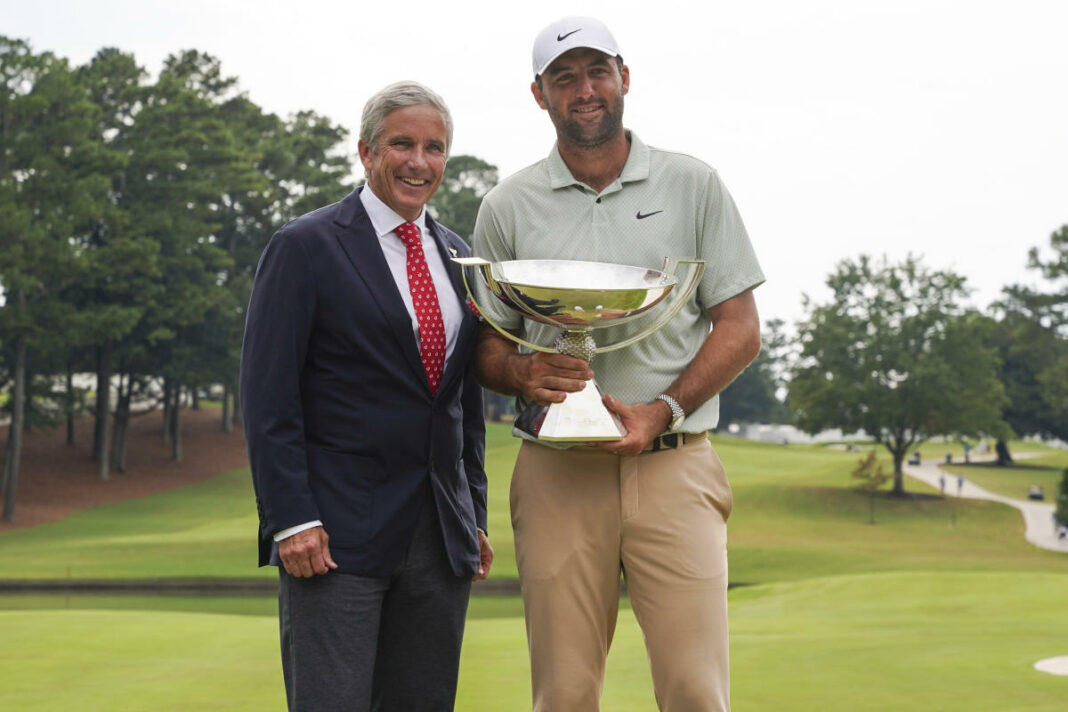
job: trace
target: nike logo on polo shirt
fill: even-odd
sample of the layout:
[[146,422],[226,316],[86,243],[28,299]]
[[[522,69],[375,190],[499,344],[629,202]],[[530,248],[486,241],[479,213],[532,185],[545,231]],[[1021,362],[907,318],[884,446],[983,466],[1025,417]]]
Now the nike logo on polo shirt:
[[582,27],[578,29],[574,30],[565,34],[558,34],[557,39],[558,43],[562,41],[571,35],[581,31]]
[[654,211],[649,213],[644,214],[640,211],[637,212],[636,217],[639,220],[658,214],[663,212],[663,210]]

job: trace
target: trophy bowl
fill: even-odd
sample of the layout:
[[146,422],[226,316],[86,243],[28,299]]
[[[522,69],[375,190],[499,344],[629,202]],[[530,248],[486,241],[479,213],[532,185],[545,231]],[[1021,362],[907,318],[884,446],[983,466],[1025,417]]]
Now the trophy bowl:
[[678,282],[675,276],[656,270],[617,264],[560,260],[518,260],[494,263],[482,274],[488,290],[512,310],[528,318],[544,323],[557,325],[569,330],[581,330],[602,326],[619,325],[648,310],[668,295]]
[[[650,335],[667,323],[690,299],[704,272],[704,261],[666,259],[663,270],[608,263],[561,260],[517,260],[492,263],[479,257],[453,258],[462,268],[463,280],[469,296],[487,322],[507,339],[536,351],[567,354],[590,362],[597,352],[607,352],[626,347]],[[625,431],[618,418],[603,406],[601,390],[591,381],[584,390],[568,394],[564,402],[545,406],[531,403],[516,418],[515,427],[539,440],[556,441],[609,441],[621,439]],[[530,320],[559,327],[561,331],[551,346],[529,342],[498,325],[477,298],[468,279],[468,269],[476,269],[484,289],[512,311]],[[593,329],[621,325],[654,309],[659,308],[654,320],[635,334],[616,343],[598,346],[592,336]],[[688,267],[681,290],[679,278],[668,270],[676,271]],[[672,299],[666,299],[674,290],[677,295]]]

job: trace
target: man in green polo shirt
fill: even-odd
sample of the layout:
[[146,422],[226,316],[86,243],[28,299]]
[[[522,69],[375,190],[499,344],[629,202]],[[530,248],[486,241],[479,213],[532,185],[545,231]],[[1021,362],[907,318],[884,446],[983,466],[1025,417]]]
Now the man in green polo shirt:
[[[752,289],[765,281],[736,207],[714,170],[694,157],[648,147],[621,123],[631,75],[609,30],[594,18],[566,18],[548,26],[535,39],[533,97],[555,125],[558,140],[547,158],[506,179],[484,198],[475,229],[473,253],[488,260],[557,259],[599,261],[660,268],[665,257],[706,260],[707,270],[691,302],[664,329],[628,348],[598,356],[594,362],[606,405],[620,417],[627,433],[617,442],[557,447],[529,440],[522,444],[512,479],[511,510],[528,633],[535,712],[598,710],[605,664],[616,621],[621,571],[648,649],[656,697],[661,710],[728,710],[726,521],[733,503],[725,473],[706,436],[718,421],[718,395],[759,352],[759,322]],[[594,373],[585,361],[559,354],[525,353],[485,325],[479,348],[479,371],[485,386],[528,402],[550,404],[584,388]],[[503,312],[484,300],[500,323],[532,342],[549,344],[558,331]]]

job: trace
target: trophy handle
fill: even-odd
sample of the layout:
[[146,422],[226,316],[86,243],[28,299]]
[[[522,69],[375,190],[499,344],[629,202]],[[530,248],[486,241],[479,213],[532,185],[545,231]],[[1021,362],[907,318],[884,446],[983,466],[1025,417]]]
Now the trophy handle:
[[[528,341],[508,331],[496,323],[483,305],[479,304],[468,282],[467,267],[478,267],[482,270],[485,280],[485,272],[490,269],[492,263],[482,258],[476,257],[455,257],[451,260],[460,265],[462,277],[465,289],[471,301],[479,310],[483,319],[504,337],[515,343],[522,345],[534,350],[546,353],[558,353],[555,348],[538,345]],[[520,299],[519,304],[523,306]]]
[[689,300],[699,284],[706,267],[704,260],[675,260],[665,259],[665,272],[671,262],[675,262],[673,273],[677,272],[680,265],[689,265],[689,270],[686,276],[686,281],[681,294],[668,309],[660,311],[657,319],[639,333],[618,343],[597,347],[597,353],[606,353],[629,346],[647,337],[661,328],[676,315]]

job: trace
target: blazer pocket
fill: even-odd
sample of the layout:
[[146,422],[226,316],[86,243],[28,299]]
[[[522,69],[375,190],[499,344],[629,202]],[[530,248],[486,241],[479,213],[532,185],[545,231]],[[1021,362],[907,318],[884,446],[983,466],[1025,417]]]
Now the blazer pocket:
[[325,449],[309,445],[307,449],[309,484],[320,511],[320,515],[332,546],[351,548],[365,545],[371,536],[375,491],[385,478],[385,471],[377,461],[371,458],[341,451]]

